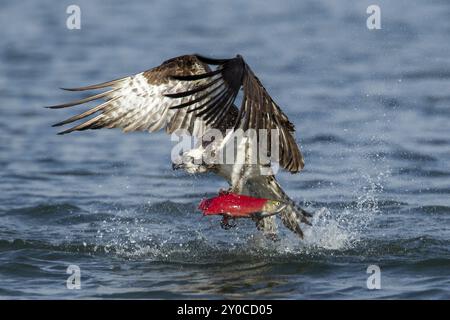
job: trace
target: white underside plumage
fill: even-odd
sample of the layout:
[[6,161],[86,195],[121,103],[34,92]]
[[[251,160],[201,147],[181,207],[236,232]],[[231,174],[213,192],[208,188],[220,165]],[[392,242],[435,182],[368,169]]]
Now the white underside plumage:
[[[292,230],[298,233],[299,229],[298,224],[301,213],[290,198],[286,194],[278,183],[273,175],[268,173],[269,167],[256,164],[249,164],[252,162],[240,162],[232,164],[220,164],[210,165],[200,161],[206,152],[206,148],[200,145],[195,148],[184,152],[182,156],[183,168],[186,172],[193,174],[203,173],[211,171],[224,178],[230,184],[230,191],[255,197],[284,201],[288,204],[280,215],[282,222]],[[277,234],[276,216],[269,216],[256,221],[257,227],[261,230],[268,236],[272,238]],[[236,158],[250,160],[249,143],[249,139],[242,139],[241,143],[236,146]],[[230,136],[228,135],[221,141],[215,141],[208,145],[209,151],[222,152]]]
[[[165,96],[166,93],[194,89],[194,85],[187,83],[181,83],[178,81],[170,80],[166,83],[158,85],[149,85],[147,79],[143,76],[143,72],[139,74],[125,78],[115,86],[118,90],[113,92],[109,97],[118,99],[112,103],[111,113],[103,117],[121,119],[121,122],[115,123],[115,127],[121,128],[124,132],[135,131],[146,131],[153,132],[158,131],[164,128],[170,133],[177,129],[170,125],[174,117],[181,112],[186,113],[186,110],[178,110],[170,109],[174,104],[174,99]],[[192,121],[193,124],[191,130],[192,135],[197,137],[201,136],[205,131],[206,126],[201,118],[194,118],[193,113],[190,117],[185,117],[184,121]],[[186,101],[193,98],[185,98]]]
[[[197,115],[197,110],[202,108],[202,96],[219,94],[222,86],[228,86],[218,73],[206,79],[201,78],[190,81],[175,80],[174,77],[164,73],[168,67],[172,76],[177,72],[199,75],[210,70],[206,65],[199,62],[197,58],[188,57],[180,58],[181,63],[186,60],[192,62],[180,68],[175,60],[156,68],[134,75],[96,85],[72,89],[72,91],[80,91],[109,88],[109,91],[70,103],[50,107],[54,108],[64,108],[104,98],[106,102],[54,125],[58,126],[84,119],[85,122],[61,132],[63,134],[78,130],[106,128],[121,128],[124,132],[137,131],[154,132],[165,128],[167,133],[183,135],[187,131],[192,137],[201,138],[211,129],[219,129],[206,124],[202,117]],[[194,149],[186,151],[181,155],[183,169],[190,173],[214,172],[229,182],[232,191],[252,196],[284,201],[289,204],[280,214],[281,219],[287,227],[301,236],[302,232],[297,223],[304,217],[281,188],[267,165],[259,164],[255,161],[253,152],[249,152],[253,139],[242,138],[236,147],[236,161],[231,164],[209,164],[201,161],[207,151],[222,152],[232,136],[231,131],[222,139],[215,140],[208,145],[200,144]],[[279,122],[287,123],[287,118],[267,95],[262,101],[265,105],[265,120],[269,124],[272,116],[277,119],[274,123],[283,129]],[[220,129],[223,134],[227,127],[233,127],[238,117],[238,109],[233,105],[221,120]],[[257,226],[269,235],[276,232],[275,216],[258,219]],[[216,83],[192,94],[170,97],[166,95],[188,92],[204,85],[209,81]],[[304,166],[300,155],[294,170],[299,170],[299,165]],[[254,106],[249,99],[244,99],[246,107]],[[254,120],[257,113],[252,112],[250,118]],[[259,93],[264,96],[265,90],[259,89]],[[284,137],[291,137],[289,132],[285,132]],[[298,147],[291,142],[288,147]],[[248,85],[258,86],[254,81]],[[198,101],[192,104],[188,102]],[[93,117],[86,121],[89,116]]]

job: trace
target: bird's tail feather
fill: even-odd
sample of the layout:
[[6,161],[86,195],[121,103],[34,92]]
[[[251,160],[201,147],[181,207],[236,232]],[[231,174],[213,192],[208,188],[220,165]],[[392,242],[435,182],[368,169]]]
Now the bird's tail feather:
[[301,238],[303,239],[304,235],[303,231],[300,226],[300,223],[304,223],[310,225],[311,225],[310,221],[308,220],[306,214],[305,216],[306,211],[300,208],[300,210],[295,206],[290,205],[280,213],[281,220],[284,225],[289,229],[295,233]]
[[[301,238],[303,239],[304,233],[300,226],[300,222],[311,226],[309,219],[312,215],[298,205],[286,194],[273,176],[268,176],[266,181],[257,181],[264,184],[252,185],[252,194],[262,197],[279,200],[287,204],[285,209],[279,213],[282,223],[290,230],[297,234]],[[277,231],[276,220],[274,215],[256,220],[256,224],[257,228],[265,233],[269,238],[273,238]]]

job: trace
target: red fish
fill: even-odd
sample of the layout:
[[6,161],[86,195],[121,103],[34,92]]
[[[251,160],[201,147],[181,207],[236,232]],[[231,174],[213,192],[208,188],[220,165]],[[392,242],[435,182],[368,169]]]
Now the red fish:
[[258,215],[261,217],[272,215],[281,211],[286,206],[279,201],[263,198],[259,198],[238,194],[226,192],[220,192],[217,197],[202,200],[198,207],[203,213],[203,215],[223,215],[222,226],[225,227],[231,227],[228,223],[228,218],[250,218]]

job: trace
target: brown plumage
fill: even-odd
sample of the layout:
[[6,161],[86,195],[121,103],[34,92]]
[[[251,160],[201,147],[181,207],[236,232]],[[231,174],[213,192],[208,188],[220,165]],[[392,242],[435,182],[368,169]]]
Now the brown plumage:
[[[107,90],[73,102],[48,107],[54,109],[66,108],[102,99],[107,100],[88,110],[57,123],[53,126],[60,126],[82,120],[83,122],[59,133],[64,134],[75,131],[104,128],[120,128],[124,131],[147,131],[152,132],[165,128],[167,133],[176,133],[181,129],[193,136],[202,137],[208,129],[215,128],[225,133],[227,129],[267,129],[270,142],[270,129],[277,130],[280,138],[279,151],[281,166],[292,173],[298,173],[304,166],[303,158],[294,137],[295,127],[270,96],[259,80],[241,56],[230,59],[212,59],[197,55],[184,55],[166,61],[159,66],[138,74],[94,85],[64,90],[75,91],[88,91],[102,89]],[[243,184],[236,184],[224,164],[223,167],[211,167],[207,168],[225,177],[236,191],[253,195],[277,197],[291,204],[281,214],[281,219],[284,225],[303,238],[303,234],[299,222],[307,223],[307,214],[294,205],[278,184],[274,176],[261,176],[249,165],[245,165],[243,170],[254,176],[244,178],[246,172],[241,172]],[[268,233],[275,233],[274,216],[257,221],[258,227]],[[243,93],[241,106],[237,108],[234,103],[242,87]],[[208,65],[217,66],[213,71]],[[194,169],[189,168],[188,173]]]
[[[175,109],[201,104],[192,110],[198,111],[197,115],[214,127],[228,117],[228,111],[234,107],[234,102],[242,86],[244,93],[242,103],[234,125],[234,129],[240,128],[245,131],[249,129],[267,129],[270,141],[270,129],[278,129],[281,137],[280,149],[281,165],[286,169],[294,173],[300,171],[304,166],[303,158],[293,136],[295,130],[294,126],[269,95],[261,83],[240,55],[232,59],[212,59],[196,55],[200,61],[208,64],[219,65],[218,69],[203,74],[187,75],[175,75],[171,77],[177,80],[186,81],[205,79],[211,80],[202,89],[165,95],[171,97],[188,97],[193,93],[204,92],[205,94],[194,100],[171,107]],[[209,86],[222,79],[219,93],[205,92]]]

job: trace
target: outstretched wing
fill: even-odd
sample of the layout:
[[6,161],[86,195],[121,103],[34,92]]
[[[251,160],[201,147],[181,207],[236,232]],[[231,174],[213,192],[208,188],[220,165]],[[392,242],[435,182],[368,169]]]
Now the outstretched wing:
[[[205,88],[198,87],[194,90],[166,94],[167,97],[178,98],[185,98],[202,93],[195,98],[171,107],[174,111],[189,107],[194,109],[207,125],[217,126],[227,118],[230,111],[235,108],[233,104],[242,86],[244,92],[241,106],[234,125],[235,129],[241,128],[245,131],[250,128],[258,130],[266,129],[270,141],[271,128],[278,130],[280,141],[279,153],[281,166],[293,173],[300,171],[304,166],[303,158],[294,137],[295,127],[281,110],[279,106],[275,103],[261,83],[240,55],[232,59],[212,59],[197,55],[198,60],[206,64],[219,65],[215,71],[192,75],[176,75],[171,78],[183,82],[190,83],[200,80],[206,80]],[[208,89],[215,83],[219,83],[215,90]]]
[[[71,91],[88,91],[100,89],[107,89],[105,91],[74,102],[47,107],[54,109],[65,108],[83,104],[103,98],[106,101],[88,110],[56,124],[53,126],[62,126],[80,120],[84,121],[58,134],[64,134],[78,130],[106,128],[121,128],[124,132],[135,131],[147,131],[152,132],[165,128],[168,133],[174,132],[178,129],[186,129],[192,136],[201,137],[206,129],[204,121],[195,113],[196,101],[202,94],[214,92],[220,83],[214,76],[209,67],[194,55],[186,55],[171,59],[157,67],[135,75],[99,84],[79,88],[65,89]],[[197,81],[188,82],[175,80],[171,76],[192,76],[205,73],[210,74],[213,79],[211,84],[201,79]],[[164,95],[168,92],[190,92],[189,96],[173,98]],[[170,107],[188,102],[192,105],[188,108],[172,109]]]

